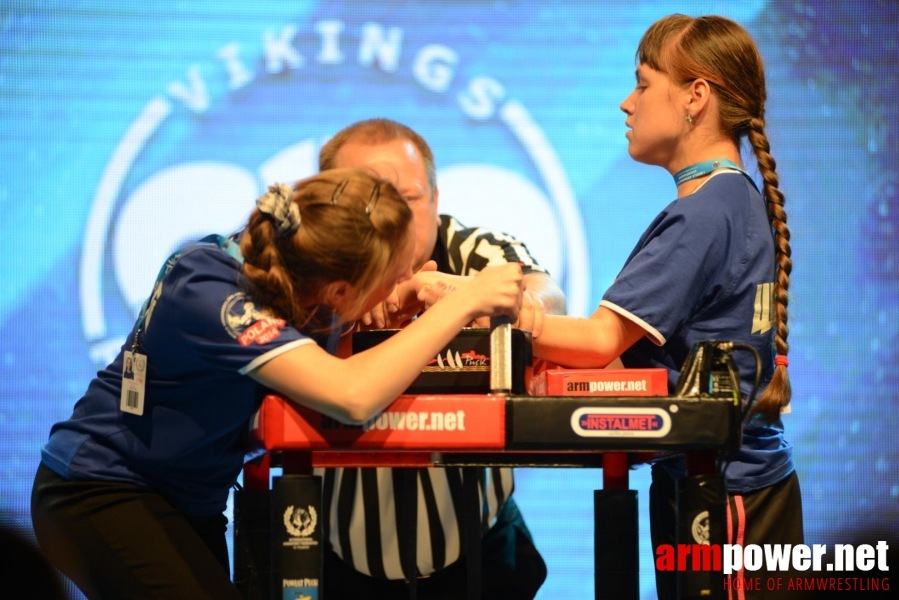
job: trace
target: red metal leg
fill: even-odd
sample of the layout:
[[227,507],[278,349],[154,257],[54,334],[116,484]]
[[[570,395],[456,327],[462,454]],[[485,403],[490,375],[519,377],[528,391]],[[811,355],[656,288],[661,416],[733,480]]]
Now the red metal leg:
[[609,453],[604,453],[602,457],[603,485],[603,490],[625,490],[629,489],[629,462],[627,453],[611,452]]
[[243,476],[244,488],[250,490],[268,490],[270,477],[270,454],[265,454],[256,465],[256,461],[245,463],[243,471]]

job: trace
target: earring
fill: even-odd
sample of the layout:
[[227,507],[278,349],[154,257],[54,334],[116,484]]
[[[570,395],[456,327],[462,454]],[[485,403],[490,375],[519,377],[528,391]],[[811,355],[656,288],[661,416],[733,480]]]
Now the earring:
[[687,123],[693,123],[693,118],[692,116],[688,114],[685,119]]

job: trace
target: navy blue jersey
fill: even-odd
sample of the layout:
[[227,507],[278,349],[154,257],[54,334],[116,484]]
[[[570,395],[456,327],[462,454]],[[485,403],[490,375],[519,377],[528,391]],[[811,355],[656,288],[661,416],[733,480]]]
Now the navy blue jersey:
[[132,349],[133,330],[115,361],[98,373],[66,422],[56,423],[42,452],[42,463],[69,480],[125,481],[152,487],[188,515],[204,515],[224,512],[228,494],[244,464],[248,421],[258,404],[257,383],[245,374],[284,352],[315,341],[284,322],[265,313],[237,286],[242,264],[212,244],[189,246],[162,280],[160,290],[149,307],[137,352],[148,356],[144,413],[140,416],[120,411],[124,351]]
[[[761,391],[773,375],[775,249],[764,200],[749,179],[735,172],[723,172],[711,178],[693,194],[674,201],[659,214],[640,239],[617,278],[600,304],[639,324],[648,334],[620,357],[625,367],[660,367],[668,369],[670,389],[674,389],[681,367],[695,342],[710,339],[753,345],[762,359]],[[744,427],[743,448],[726,472],[730,492],[746,492],[774,484],[793,472],[792,447],[784,439],[781,421],[768,425],[758,416]],[[750,393],[755,375],[755,361],[749,352],[735,352],[744,397]]]

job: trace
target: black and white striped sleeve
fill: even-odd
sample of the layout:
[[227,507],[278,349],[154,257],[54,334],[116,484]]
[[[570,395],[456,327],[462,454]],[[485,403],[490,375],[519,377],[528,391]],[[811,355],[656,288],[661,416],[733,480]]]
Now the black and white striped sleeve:
[[445,236],[449,265],[452,272],[459,275],[473,275],[488,266],[494,266],[512,262],[520,262],[525,273],[536,272],[547,273],[546,269],[539,265],[529,252],[524,244],[512,236],[482,228],[467,228],[453,217],[441,215],[440,233],[441,237]]

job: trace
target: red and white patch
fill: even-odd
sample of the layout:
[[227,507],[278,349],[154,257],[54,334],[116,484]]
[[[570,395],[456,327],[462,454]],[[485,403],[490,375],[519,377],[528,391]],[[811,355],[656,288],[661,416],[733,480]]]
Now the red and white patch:
[[281,335],[282,329],[285,325],[285,321],[281,319],[262,319],[254,323],[250,326],[237,338],[240,344],[244,346],[250,345],[254,342],[261,346],[276,339]]

